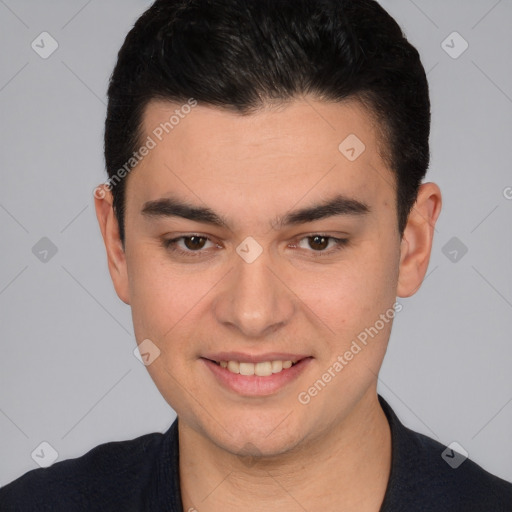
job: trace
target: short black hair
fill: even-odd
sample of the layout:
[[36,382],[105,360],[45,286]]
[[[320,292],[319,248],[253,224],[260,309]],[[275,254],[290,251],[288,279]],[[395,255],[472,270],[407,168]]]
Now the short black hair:
[[382,142],[381,155],[395,174],[398,226],[401,236],[429,164],[430,102],[427,78],[417,50],[409,43],[396,21],[375,0],[157,0],[136,22],[124,41],[109,83],[104,145],[106,167],[113,196],[113,205],[124,247],[125,179],[118,179],[137,162],[131,157],[142,144],[142,127],[145,108],[152,99],[186,103],[192,98],[200,104],[214,106],[247,115],[276,102],[286,102],[307,95],[326,101],[358,100],[372,114]]

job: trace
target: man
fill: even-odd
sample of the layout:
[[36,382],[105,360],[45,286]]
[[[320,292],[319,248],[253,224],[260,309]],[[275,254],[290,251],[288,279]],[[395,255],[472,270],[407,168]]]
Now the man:
[[393,318],[401,306],[396,297],[409,297],[419,288],[427,270],[436,220],[441,210],[441,193],[434,183],[422,183],[429,161],[430,105],[426,77],[417,52],[406,40],[394,20],[374,0],[159,0],[139,19],[125,40],[110,82],[104,153],[110,180],[95,192],[96,211],[107,252],[110,273],[119,298],[131,306],[136,338],[151,377],[178,417],[166,434],[149,434],[138,439],[99,446],[84,456],[32,471],[0,490],[0,510],[245,511],[512,511],[512,486],[467,460],[454,470],[442,459],[443,445],[405,428],[377,392],[377,377],[390,335]]

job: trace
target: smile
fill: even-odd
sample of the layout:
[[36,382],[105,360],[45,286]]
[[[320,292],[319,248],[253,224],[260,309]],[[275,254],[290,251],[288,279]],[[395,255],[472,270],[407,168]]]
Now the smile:
[[279,373],[291,367],[297,363],[297,361],[285,360],[277,360],[260,362],[256,363],[235,361],[231,360],[232,361],[213,361],[223,368],[225,368],[232,373],[246,376],[250,376],[254,375],[264,377]]
[[[312,357],[297,356],[293,359],[275,359],[269,354],[264,360],[256,361],[235,360],[232,353],[231,358],[223,357],[217,357],[213,359],[202,357],[201,359],[217,383],[226,389],[239,395],[250,397],[258,397],[273,395],[290,385],[302,374],[313,360]],[[275,357],[280,357],[276,353]]]

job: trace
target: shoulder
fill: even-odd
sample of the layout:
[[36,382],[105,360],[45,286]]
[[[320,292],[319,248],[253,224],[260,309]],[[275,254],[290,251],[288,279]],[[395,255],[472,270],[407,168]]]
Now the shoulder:
[[483,511],[491,510],[498,512],[512,511],[512,484],[490,473],[471,460],[425,435],[410,431],[411,441],[411,446],[416,446],[415,454],[419,463],[415,473],[417,477],[416,492],[426,500],[433,502],[437,500],[438,505],[436,510],[440,511],[445,510]]
[[392,466],[388,489],[383,505],[382,511],[397,511],[421,510],[427,512],[461,511],[468,512],[480,512],[492,510],[494,512],[512,512],[512,484],[490,473],[471,460],[433,439],[405,427],[387,404],[383,405],[392,430]]
[[[119,505],[121,510],[141,510],[137,506],[144,498],[144,494],[155,468],[164,436],[160,433],[151,433],[131,440],[105,443],[94,448],[80,457],[55,463],[51,467],[32,470],[0,489],[0,510],[7,512],[50,511],[61,511],[71,512],[81,510],[116,510]],[[124,502],[133,504],[133,508],[125,508]]]

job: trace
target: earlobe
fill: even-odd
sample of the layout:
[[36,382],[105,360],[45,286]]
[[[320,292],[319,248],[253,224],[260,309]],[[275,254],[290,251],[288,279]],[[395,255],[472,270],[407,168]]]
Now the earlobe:
[[410,213],[402,238],[397,293],[401,297],[408,297],[414,294],[420,287],[427,270],[431,252],[435,226],[441,210],[442,200],[440,189],[435,183],[426,183],[420,186],[416,201]]
[[113,196],[108,186],[104,184],[97,187],[94,193],[96,214],[106,250],[108,266],[115,290],[120,299],[127,304],[130,304],[129,295],[128,277],[125,252],[119,234],[119,226],[113,208]]

